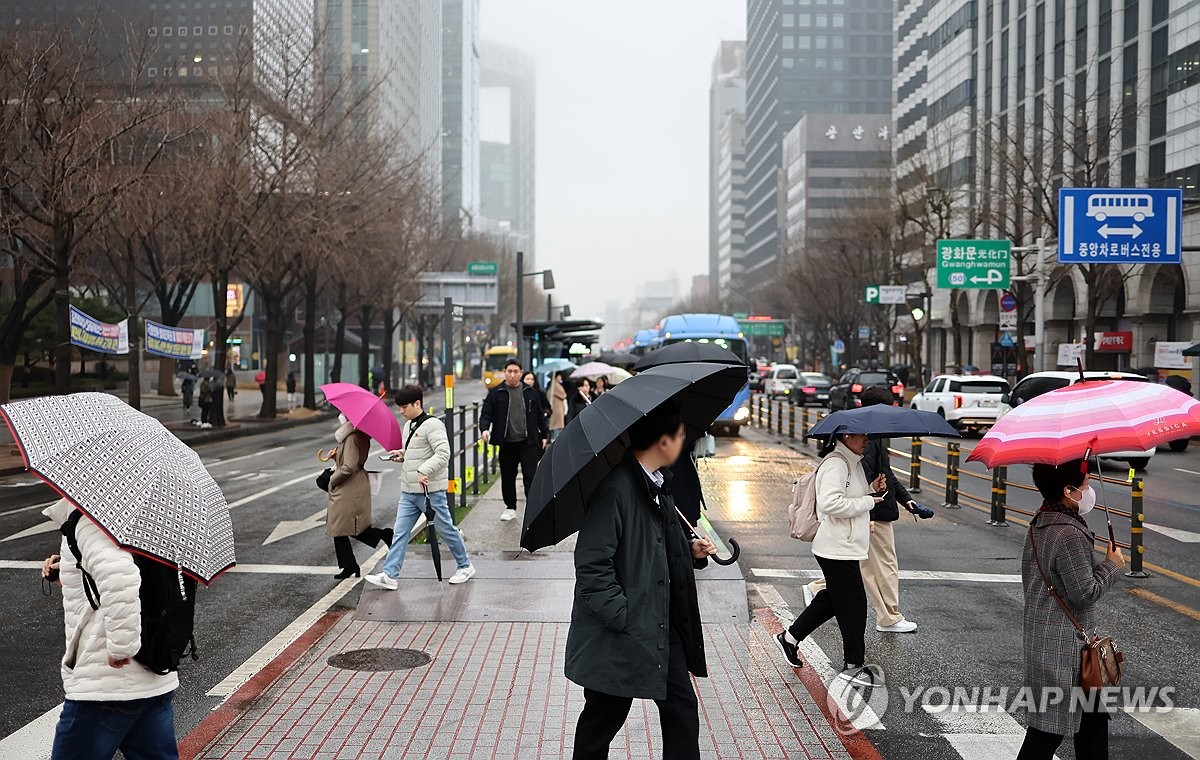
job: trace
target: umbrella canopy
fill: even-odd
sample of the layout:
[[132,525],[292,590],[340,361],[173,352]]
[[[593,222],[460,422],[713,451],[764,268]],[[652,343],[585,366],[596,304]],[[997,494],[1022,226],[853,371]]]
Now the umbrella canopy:
[[557,358],[547,360],[541,363],[538,367],[538,372],[545,374],[551,374],[576,369],[577,365],[568,359]]
[[689,440],[693,440],[706,431],[720,412],[727,408],[745,383],[745,368],[701,363],[685,363],[659,367],[643,372],[602,395],[571,421],[545,453],[538,467],[526,506],[521,545],[531,551],[555,544],[577,531],[582,524],[587,501],[593,491],[623,457],[628,447],[627,437],[623,435],[635,422],[668,400],[675,399],[680,403]]
[[727,349],[712,343],[685,342],[671,344],[647,353],[633,367],[634,371],[639,372],[657,366],[687,362],[699,362],[738,365],[743,364],[736,355]]
[[179,379],[182,381],[188,381],[195,382],[199,380],[199,376],[188,372],[184,372],[179,375]]
[[809,431],[808,437],[822,438],[837,434],[863,434],[876,439],[896,437],[921,436],[961,437],[961,434],[935,413],[880,404],[832,413],[823,419]]
[[266,381],[266,371],[260,371],[255,375],[254,380],[255,382],[260,384]]
[[633,376],[631,373],[621,368],[614,368],[612,372],[605,376],[608,382],[610,387],[618,384],[627,380]]
[[235,564],[233,531],[226,499],[195,453],[156,420],[134,409],[115,397],[104,393],[79,393],[66,396],[44,397],[2,405],[0,412],[18,444],[26,467],[87,515],[121,547],[178,568],[205,585]]
[[206,378],[212,380],[225,380],[225,373],[222,371],[214,368],[210,368],[199,373],[198,378],[202,379]]
[[610,365],[603,362],[594,361],[588,362],[579,367],[572,373],[571,377],[575,379],[592,378],[603,376],[607,376],[614,372],[615,368]]
[[382,398],[356,385],[348,383],[333,383],[320,386],[328,402],[344,414],[356,428],[378,442],[388,451],[402,448],[402,434],[398,420]]
[[614,352],[601,355],[605,362],[613,366],[627,369],[633,367],[638,361],[638,357],[626,352]]
[[1019,463],[1061,464],[1075,459],[1118,452],[1151,450],[1160,444],[1190,436],[1200,430],[1200,402],[1166,385],[1143,382],[1117,381],[1084,381],[1042,395],[1020,405],[997,421],[970,454],[967,461],[980,461],[990,468]]

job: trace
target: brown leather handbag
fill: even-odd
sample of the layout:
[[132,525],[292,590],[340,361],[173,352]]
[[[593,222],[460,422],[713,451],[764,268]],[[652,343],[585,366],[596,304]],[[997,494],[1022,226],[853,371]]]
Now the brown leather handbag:
[[1111,637],[1096,635],[1089,636],[1069,607],[1059,596],[1043,570],[1031,524],[1030,529],[1030,541],[1033,557],[1043,580],[1049,592],[1069,619],[1085,643],[1081,649],[1080,662],[1080,687],[1089,690],[1100,689],[1109,686],[1119,686],[1123,676],[1124,654]]

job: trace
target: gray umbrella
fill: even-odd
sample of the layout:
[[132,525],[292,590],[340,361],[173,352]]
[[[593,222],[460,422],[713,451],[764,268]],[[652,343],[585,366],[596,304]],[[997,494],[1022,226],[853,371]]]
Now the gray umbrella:
[[199,373],[198,377],[202,379],[206,378],[210,379],[221,380],[225,380],[225,373],[222,371],[214,368],[210,368]]

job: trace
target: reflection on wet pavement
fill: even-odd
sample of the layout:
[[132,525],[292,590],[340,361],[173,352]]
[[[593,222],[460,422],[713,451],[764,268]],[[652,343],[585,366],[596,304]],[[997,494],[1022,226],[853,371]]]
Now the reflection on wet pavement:
[[700,460],[698,467],[709,517],[713,520],[746,521],[772,521],[785,519],[786,507],[790,501],[793,482],[812,469],[811,460],[785,447],[739,438],[719,440],[716,457]]

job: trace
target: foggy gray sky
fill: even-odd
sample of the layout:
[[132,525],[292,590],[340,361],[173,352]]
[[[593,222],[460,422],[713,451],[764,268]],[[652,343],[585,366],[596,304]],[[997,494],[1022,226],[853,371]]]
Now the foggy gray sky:
[[627,304],[634,292],[633,282],[678,277],[681,293],[689,292],[692,275],[707,273],[708,239],[707,193],[708,95],[711,66],[720,39],[744,39],[745,0],[608,0],[599,4],[556,0],[482,0],[481,37],[511,44],[533,54],[537,60],[536,230],[538,267],[552,267],[556,280],[555,303],[570,303],[574,317],[603,317],[606,303],[615,297]]

